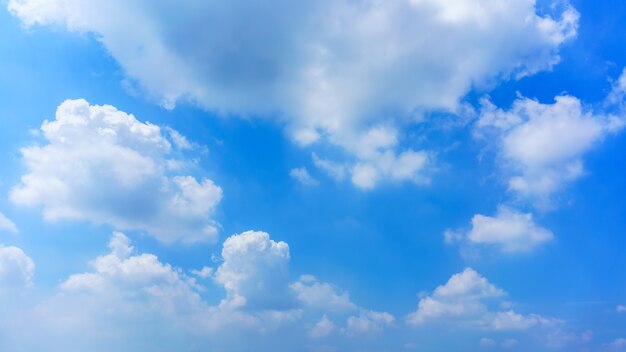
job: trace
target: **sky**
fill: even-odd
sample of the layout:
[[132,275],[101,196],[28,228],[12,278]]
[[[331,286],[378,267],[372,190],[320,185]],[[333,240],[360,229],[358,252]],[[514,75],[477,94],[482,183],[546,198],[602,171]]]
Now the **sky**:
[[196,1],[0,0],[0,351],[569,351],[626,351],[626,169],[620,166],[626,159],[626,3],[621,1],[545,0],[436,0]]

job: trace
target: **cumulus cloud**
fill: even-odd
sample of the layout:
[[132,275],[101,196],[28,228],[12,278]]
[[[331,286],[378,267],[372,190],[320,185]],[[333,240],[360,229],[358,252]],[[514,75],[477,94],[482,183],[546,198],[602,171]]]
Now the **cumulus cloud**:
[[275,242],[269,238],[269,234],[262,232],[249,231],[241,234],[232,236],[225,240],[222,251],[223,262],[216,271],[216,281],[225,287],[228,296],[227,299],[252,308],[261,309],[283,309],[292,308],[295,303],[291,298],[290,285],[289,262],[290,258],[289,247],[286,242]]
[[555,321],[535,314],[526,316],[517,313],[512,310],[504,311],[499,311],[497,307],[504,297],[506,292],[492,284],[485,278],[471,268],[466,268],[463,272],[455,274],[449,279],[447,283],[436,288],[432,294],[421,298],[416,311],[407,316],[407,323],[414,325],[421,325],[433,322],[454,322],[472,325],[478,328],[496,331],[524,330],[541,325],[549,325]]
[[[46,144],[26,147],[21,150],[28,173],[22,176],[20,183],[11,190],[10,197],[13,202],[24,205],[41,205],[45,219],[82,219],[108,224],[120,229],[145,231],[163,242],[181,241],[186,242],[212,241],[216,239],[218,226],[211,217],[222,196],[222,190],[210,180],[175,174],[178,168],[171,170],[170,166],[178,160],[172,155],[174,150],[166,134],[156,125],[139,121],[133,116],[108,105],[90,105],[86,100],[66,100],[58,107],[54,121],[45,121],[40,128]],[[171,133],[176,145],[181,145],[184,137]]]
[[553,235],[551,231],[537,225],[534,221],[532,214],[519,212],[511,208],[504,206],[500,206],[496,215],[492,217],[478,214],[473,217],[471,223],[471,229],[466,233],[459,230],[448,230],[444,233],[444,237],[447,243],[452,243],[462,241],[466,241],[470,244],[493,246],[504,252],[528,252],[553,239]]
[[4,231],[12,233],[18,233],[19,231],[17,225],[3,214],[1,212],[0,215],[0,231]]
[[[277,338],[283,346],[301,347],[304,340],[314,342],[331,335],[339,339],[382,331],[393,324],[395,318],[388,313],[365,309],[351,302],[347,293],[307,274],[292,282],[289,275],[289,248],[286,242],[274,242],[267,233],[248,231],[231,237],[224,241],[222,253],[223,261],[215,271],[203,270],[189,274],[148,253],[137,253],[124,233],[114,232],[109,242],[109,252],[89,262],[91,269],[86,272],[71,275],[59,285],[59,292],[28,309],[21,310],[10,327],[0,324],[0,335],[6,334],[8,339],[0,342],[0,347],[14,350],[16,345],[29,350],[41,349],[40,341],[48,340],[47,351],[77,350],[106,351],[113,347],[121,351],[136,351],[141,347],[153,350],[176,346],[180,349],[194,348],[244,351],[253,346],[259,350],[275,350]],[[16,247],[0,247],[0,286],[30,285],[32,281],[32,262]],[[200,273],[220,288],[200,284],[196,278]],[[217,300],[223,288],[226,294],[221,301]],[[256,344],[270,340],[267,346]],[[79,338],[69,338],[76,333]]]
[[498,109],[487,99],[483,99],[481,112],[477,127],[477,134],[493,134],[498,142],[499,154],[508,175],[508,189],[521,198],[533,202],[536,206],[544,208],[552,205],[554,194],[567,184],[584,174],[583,156],[606,136],[622,129],[624,125],[623,119],[610,115],[598,115],[583,107],[579,99],[571,96],[557,96],[553,104],[544,104],[528,98],[518,98],[509,110]]
[[490,85],[500,79],[517,78],[552,68],[559,60],[558,47],[576,35],[579,14],[569,5],[551,15],[539,15],[533,0],[510,1],[500,0],[445,1],[425,0],[373,1],[330,0],[289,2],[280,0],[258,3],[242,0],[223,3],[155,3],[143,0],[96,2],[36,0],[9,0],[8,9],[26,25],[57,25],[78,33],[91,33],[123,67],[128,77],[167,107],[173,107],[176,101],[187,100],[222,114],[275,116],[284,124],[287,132],[299,144],[307,145],[321,140],[343,148],[351,155],[344,162],[351,171],[354,184],[362,188],[372,188],[381,179],[420,180],[424,156],[420,151],[401,150],[394,142],[377,155],[365,159],[358,155],[359,140],[382,123],[394,128],[415,121],[415,117],[427,111],[442,110],[453,112],[460,109],[459,101],[474,87]]
[[33,285],[33,281],[35,266],[33,260],[23,252],[23,250],[17,247],[11,246],[4,246],[0,245],[0,293],[8,291],[13,291],[29,287]]

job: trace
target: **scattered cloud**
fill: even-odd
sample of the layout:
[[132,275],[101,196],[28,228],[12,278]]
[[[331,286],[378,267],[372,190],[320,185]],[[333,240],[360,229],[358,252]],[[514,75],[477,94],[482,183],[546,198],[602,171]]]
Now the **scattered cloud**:
[[618,305],[616,308],[617,313],[626,313],[626,306],[624,305]]
[[304,275],[291,285],[291,289],[296,293],[298,300],[308,307],[336,312],[347,312],[356,310],[357,306],[351,302],[347,292],[342,292],[337,288],[327,283],[319,282],[314,276],[308,275]]
[[335,326],[333,322],[325,315],[314,325],[314,327],[309,331],[309,336],[315,338],[321,338],[327,336],[335,330]]
[[357,316],[352,316],[348,318],[347,323],[346,332],[348,336],[352,336],[359,335],[376,333],[382,331],[386,327],[390,326],[395,322],[395,318],[391,314],[384,312],[377,312],[364,310]]
[[557,96],[553,104],[544,104],[528,98],[520,98],[516,100],[510,110],[499,109],[487,99],[482,100],[482,107],[477,126],[477,136],[491,136],[496,139],[500,157],[508,179],[508,189],[522,199],[530,201],[536,206],[544,209],[553,206],[555,193],[562,189],[570,182],[582,176],[584,172],[583,156],[605,137],[624,128],[624,120],[614,115],[597,115],[581,105],[580,99],[570,96]]
[[[90,105],[86,100],[66,100],[58,107],[54,121],[45,121],[40,128],[46,143],[22,148],[21,152],[28,172],[22,176],[20,183],[11,189],[10,198],[14,203],[33,206],[38,205],[43,207],[43,215],[47,220],[68,219],[81,219],[108,224],[120,229],[144,231],[164,242],[180,241],[185,242],[216,241],[219,226],[211,217],[222,196],[222,190],[210,180],[175,174],[179,169],[170,170],[171,161],[178,161],[174,156],[172,145],[161,128],[155,125],[138,121],[134,116],[118,110],[110,105]],[[169,130],[169,135],[174,135],[175,145],[181,145],[183,137]]]
[[308,170],[304,167],[299,167],[301,168],[295,168],[291,170],[290,171],[290,176],[301,184],[305,186],[315,186],[319,184],[319,181],[314,178],[309,174]]
[[499,206],[497,214],[493,217],[478,214],[473,217],[471,223],[471,229],[467,232],[460,230],[452,230],[448,229],[444,234],[444,239],[446,243],[464,242],[471,245],[477,245],[492,246],[503,252],[511,253],[514,252],[528,252],[553,239],[552,232],[535,224],[532,214],[519,212],[511,208],[504,206]]
[[33,282],[35,267],[33,260],[23,252],[23,250],[17,247],[11,246],[4,246],[0,245],[0,294],[7,291],[13,291],[33,286]]
[[556,324],[556,320],[542,317],[534,314],[525,316],[517,313],[512,310],[502,311],[498,309],[506,292],[492,284],[485,278],[469,267],[462,272],[455,274],[449,279],[447,283],[436,288],[434,292],[421,298],[416,311],[408,315],[406,323],[418,326],[433,323],[454,323],[468,325],[480,329],[495,331],[508,331],[525,330],[539,326],[550,326]]
[[19,232],[17,225],[3,214],[1,212],[0,214],[0,231],[4,231],[15,234]]

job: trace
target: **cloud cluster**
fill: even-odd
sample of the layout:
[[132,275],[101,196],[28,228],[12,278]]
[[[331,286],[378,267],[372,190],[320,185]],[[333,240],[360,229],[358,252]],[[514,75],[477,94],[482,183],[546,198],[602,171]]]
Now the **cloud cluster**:
[[480,117],[477,126],[479,134],[487,134],[496,138],[500,150],[499,155],[508,175],[508,189],[522,199],[530,201],[538,207],[543,208],[552,206],[554,194],[565,187],[569,183],[584,174],[583,156],[605,137],[622,129],[624,125],[623,119],[613,115],[596,114],[582,106],[580,100],[571,96],[557,96],[553,104],[544,104],[528,98],[518,98],[508,111],[496,107],[487,99],[483,99]]
[[485,278],[471,268],[466,268],[463,272],[455,274],[449,279],[447,283],[436,288],[433,293],[420,299],[417,310],[407,317],[407,322],[414,325],[420,325],[437,321],[447,323],[468,324],[477,328],[495,331],[503,331],[524,330],[542,325],[549,326],[557,322],[553,319],[546,318],[534,314],[526,316],[517,313],[512,310],[499,310],[498,303],[503,303],[502,299],[507,293],[492,284]]
[[181,241],[185,242],[216,241],[217,225],[211,217],[222,196],[222,190],[210,180],[176,174],[180,171],[180,164],[173,155],[173,150],[186,140],[181,135],[168,128],[169,134],[154,124],[139,122],[134,116],[118,110],[112,106],[91,105],[83,99],[65,101],[58,107],[54,121],[45,121],[40,128],[46,144],[26,147],[21,150],[28,173],[22,176],[21,182],[11,190],[10,197],[13,202],[24,205],[41,205],[46,219],[84,219],[99,223],[109,224],[119,229],[144,231],[164,242]]
[[[221,264],[214,270],[203,269],[200,282],[195,276],[161,261],[153,254],[137,254],[124,234],[115,231],[109,242],[109,253],[90,261],[91,271],[71,275],[59,285],[59,292],[30,308],[20,311],[13,327],[0,326],[0,335],[10,331],[8,340],[0,342],[0,346],[12,349],[19,345],[33,351],[41,348],[33,334],[46,337],[49,351],[76,350],[110,350],[112,346],[121,351],[131,351],[141,347],[151,349],[169,349],[182,344],[184,350],[201,346],[244,351],[267,338],[284,337],[286,346],[296,347],[304,341],[328,341],[344,340],[365,334],[380,333],[396,321],[390,313],[367,310],[351,302],[348,293],[306,274],[293,282],[289,274],[289,246],[284,242],[275,242],[264,232],[247,231],[224,240]],[[15,247],[0,247],[0,287],[24,287],[32,284],[33,262]],[[209,303],[222,295],[221,289],[227,293],[218,303]],[[69,332],[78,333],[79,338],[70,339]],[[150,339],[140,338],[145,333]]]
[[361,140],[371,138],[381,125],[389,125],[393,131],[425,112],[437,110],[459,111],[461,98],[474,87],[485,87],[500,79],[517,78],[550,68],[559,61],[558,48],[576,35],[579,15],[572,7],[566,6],[552,15],[539,15],[534,1],[476,0],[469,1],[401,0],[388,1],[358,0],[289,2],[281,0],[259,3],[251,1],[160,3],[144,1],[9,0],[8,9],[26,25],[57,25],[78,33],[91,33],[123,67],[128,77],[168,108],[181,99],[194,102],[205,109],[228,115],[260,115],[280,119],[295,142],[306,145],[322,140],[344,149],[348,155],[341,163],[345,163],[355,185],[368,189],[385,179],[423,181],[424,152],[400,148],[397,142],[386,140],[373,155],[363,156],[358,149]]

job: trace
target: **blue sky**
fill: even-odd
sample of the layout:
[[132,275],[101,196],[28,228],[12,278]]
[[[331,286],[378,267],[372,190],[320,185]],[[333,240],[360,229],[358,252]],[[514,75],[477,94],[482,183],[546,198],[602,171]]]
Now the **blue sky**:
[[626,238],[626,170],[619,165],[626,159],[626,33],[622,27],[626,6],[623,2],[459,0],[336,1],[192,2],[11,0],[2,2],[0,17],[0,295],[0,351],[148,350],[153,351],[626,351]]

